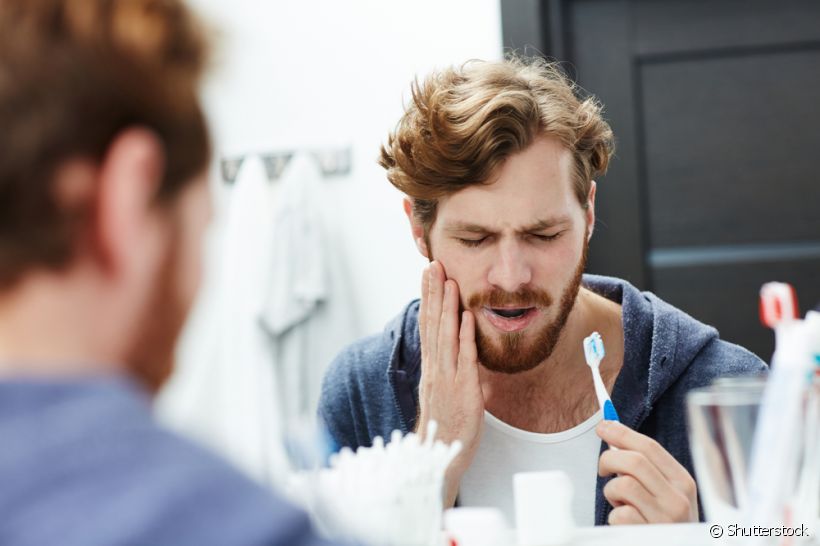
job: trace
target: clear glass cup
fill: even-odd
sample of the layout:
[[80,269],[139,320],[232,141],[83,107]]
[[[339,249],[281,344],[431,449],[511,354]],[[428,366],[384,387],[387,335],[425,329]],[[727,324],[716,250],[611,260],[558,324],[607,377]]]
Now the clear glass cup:
[[[742,524],[749,497],[749,474],[754,437],[766,381],[764,377],[720,379],[707,387],[692,390],[687,396],[688,432],[700,496],[706,517],[710,522]],[[792,488],[788,522],[795,527],[805,523],[813,536],[820,527],[820,432],[818,422],[820,411],[820,375],[810,387],[807,381],[801,408],[799,445],[795,446],[797,452],[795,482],[788,487]]]
[[707,517],[711,521],[737,521],[747,499],[748,473],[755,429],[765,382],[763,377],[721,379],[706,387],[692,390],[687,396],[688,426],[689,439],[702,503]]

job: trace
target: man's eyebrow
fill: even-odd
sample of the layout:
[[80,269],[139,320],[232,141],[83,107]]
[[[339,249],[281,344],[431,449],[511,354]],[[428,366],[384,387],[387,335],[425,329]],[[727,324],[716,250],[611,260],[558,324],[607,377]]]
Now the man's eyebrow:
[[[521,233],[536,232],[553,228],[556,226],[570,222],[570,217],[567,215],[561,215],[555,217],[539,220],[534,223],[519,230]],[[493,229],[470,222],[453,222],[445,225],[444,230],[453,233],[472,233],[483,234],[494,233]]]
[[569,223],[571,219],[567,214],[540,220],[531,225],[526,227],[521,230],[523,232],[535,232],[550,229],[563,224]]
[[445,226],[444,230],[448,232],[458,232],[481,233],[490,233],[493,231],[488,228],[477,224],[466,222],[453,222]]

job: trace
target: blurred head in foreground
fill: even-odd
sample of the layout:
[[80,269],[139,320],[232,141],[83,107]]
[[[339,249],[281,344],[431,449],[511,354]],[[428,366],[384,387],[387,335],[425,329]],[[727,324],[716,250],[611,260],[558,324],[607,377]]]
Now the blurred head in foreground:
[[200,241],[211,213],[205,172],[209,159],[209,138],[196,91],[206,62],[206,46],[196,21],[180,2],[167,0],[0,0],[0,223],[0,374],[44,376],[125,372],[139,379],[149,390],[156,390],[171,372],[174,345],[195,294],[200,277]]

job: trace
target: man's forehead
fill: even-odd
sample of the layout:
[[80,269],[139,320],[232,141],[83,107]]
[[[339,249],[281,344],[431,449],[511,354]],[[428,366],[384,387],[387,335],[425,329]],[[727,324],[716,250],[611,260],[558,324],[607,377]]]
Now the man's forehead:
[[583,208],[578,200],[573,182],[572,156],[559,140],[549,137],[539,137],[524,150],[509,157],[498,167],[488,183],[471,185],[440,199],[437,208],[437,225],[449,231],[478,232],[510,230],[521,231],[539,231],[575,219]]

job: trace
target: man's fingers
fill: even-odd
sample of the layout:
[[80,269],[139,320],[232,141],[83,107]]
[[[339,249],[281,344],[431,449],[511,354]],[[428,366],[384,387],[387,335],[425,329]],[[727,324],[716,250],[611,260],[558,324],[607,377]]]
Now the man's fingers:
[[422,274],[421,291],[421,298],[418,319],[420,342],[421,348],[422,366],[424,366],[427,360],[427,348],[426,343],[427,337],[427,333],[426,329],[427,325],[427,307],[429,284],[430,267],[426,266]]
[[475,318],[471,311],[463,311],[462,316],[461,325],[459,335],[458,374],[473,374],[477,379],[477,359],[477,349],[475,341]]
[[426,338],[428,350],[427,357],[431,363],[437,361],[438,342],[442,305],[443,301],[444,281],[443,274],[440,264],[434,261],[429,267],[427,313],[426,312],[427,330]]
[[640,452],[657,467],[660,472],[669,480],[678,483],[684,483],[691,477],[684,467],[654,439],[639,433],[618,422],[612,421],[602,421],[596,428],[597,434],[610,445],[622,449]]
[[622,505],[613,509],[610,513],[608,519],[608,523],[611,525],[625,525],[646,524],[648,522],[640,513],[636,508],[630,505]]
[[452,280],[446,280],[444,284],[444,292],[438,338],[438,361],[439,371],[443,372],[445,376],[451,378],[455,374],[458,355],[458,346],[459,318],[458,309],[459,305],[457,284]]
[[629,505],[635,508],[645,520],[657,523],[670,520],[660,510],[657,499],[636,479],[628,475],[623,475],[612,479],[605,486],[603,492],[606,499],[614,506],[620,508],[625,505]]
[[659,470],[640,452],[625,450],[606,450],[599,459],[599,475],[604,477],[615,474],[620,475],[630,475],[636,479],[653,495],[661,498],[671,492],[672,485]]
[[[636,506],[651,523],[697,521],[697,492],[694,480],[685,468],[679,463],[661,446],[655,440],[631,430],[619,423],[605,422],[598,425],[597,431],[600,437],[612,445],[621,448],[617,451],[605,451],[599,461],[599,474],[603,476],[614,474],[620,474],[618,478],[613,479],[610,483],[626,478],[633,479],[658,500],[647,508]],[[618,499],[619,495],[615,494],[613,498]]]

